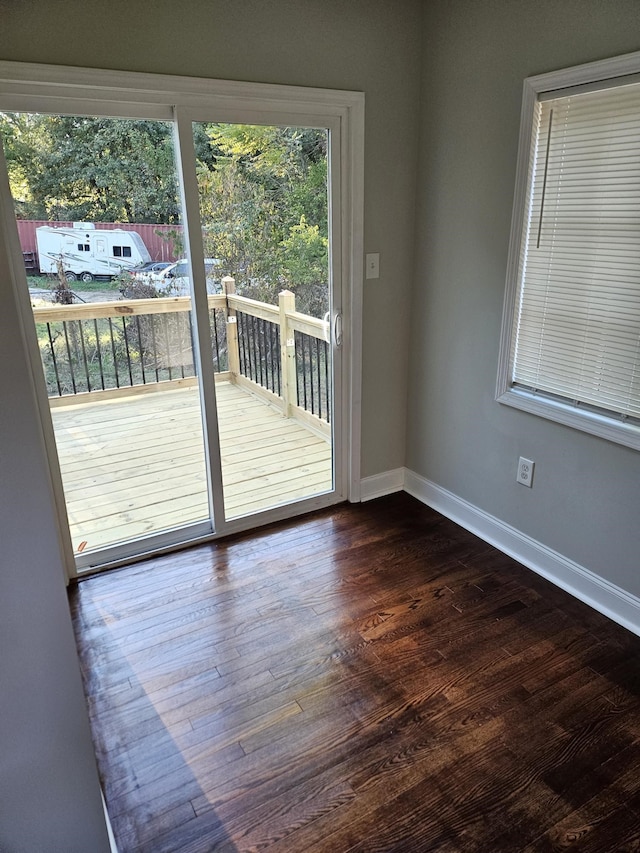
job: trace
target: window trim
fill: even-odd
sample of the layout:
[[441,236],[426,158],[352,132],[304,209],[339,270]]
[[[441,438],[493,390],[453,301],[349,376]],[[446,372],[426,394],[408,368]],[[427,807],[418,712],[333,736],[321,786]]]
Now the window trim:
[[513,386],[510,367],[514,315],[517,309],[519,258],[528,194],[528,177],[535,106],[537,101],[552,93],[561,96],[578,87],[605,87],[608,82],[618,79],[630,82],[629,78],[640,73],[640,51],[621,56],[527,78],[524,82],[514,197],[507,267],[495,398],[498,402],[635,449],[640,449],[640,426],[585,407]]

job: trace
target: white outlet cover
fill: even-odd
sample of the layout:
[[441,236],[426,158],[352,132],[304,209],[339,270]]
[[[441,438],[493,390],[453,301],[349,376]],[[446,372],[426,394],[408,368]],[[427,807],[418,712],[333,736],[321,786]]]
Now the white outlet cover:
[[522,457],[520,457],[518,461],[518,467],[516,477],[516,481],[521,484],[530,488],[532,487],[535,462],[529,459]]

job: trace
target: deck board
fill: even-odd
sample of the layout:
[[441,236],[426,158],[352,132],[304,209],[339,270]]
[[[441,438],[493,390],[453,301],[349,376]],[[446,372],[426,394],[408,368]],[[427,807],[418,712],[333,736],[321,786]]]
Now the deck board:
[[[199,397],[197,388],[181,388],[175,390],[54,408],[52,412],[74,549],[84,542],[87,550],[207,519],[208,507]],[[330,444],[294,420],[284,418],[280,413],[248,392],[226,381],[216,384],[223,475],[225,510],[228,517],[240,516],[329,490],[332,485],[332,461]]]

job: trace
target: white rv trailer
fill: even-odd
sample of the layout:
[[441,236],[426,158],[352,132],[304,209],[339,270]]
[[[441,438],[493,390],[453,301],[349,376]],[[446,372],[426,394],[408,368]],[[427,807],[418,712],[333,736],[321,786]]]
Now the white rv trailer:
[[38,251],[40,271],[44,273],[56,273],[58,269],[58,262],[62,261],[63,267],[67,280],[72,281],[79,279],[86,282],[92,281],[96,277],[114,278],[123,270],[129,270],[141,264],[151,262],[151,257],[139,233],[122,229],[96,229],[94,223],[77,222],[72,227],[39,226],[36,230],[36,239]]

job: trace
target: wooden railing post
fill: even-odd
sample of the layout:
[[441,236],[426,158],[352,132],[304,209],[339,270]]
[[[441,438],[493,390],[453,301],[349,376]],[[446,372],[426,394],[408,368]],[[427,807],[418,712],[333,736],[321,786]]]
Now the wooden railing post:
[[296,372],[295,342],[294,331],[290,328],[286,313],[295,311],[295,295],[291,292],[286,290],[279,293],[280,333],[281,367],[282,385],[281,389],[284,405],[284,413],[286,417],[292,417],[297,401]]
[[[228,366],[230,374],[230,379],[232,383],[236,383],[236,378],[240,373],[239,350],[236,309],[229,308],[227,300],[226,319],[226,327],[228,354]],[[223,290],[226,298],[235,292],[235,279],[229,276],[222,277]]]

